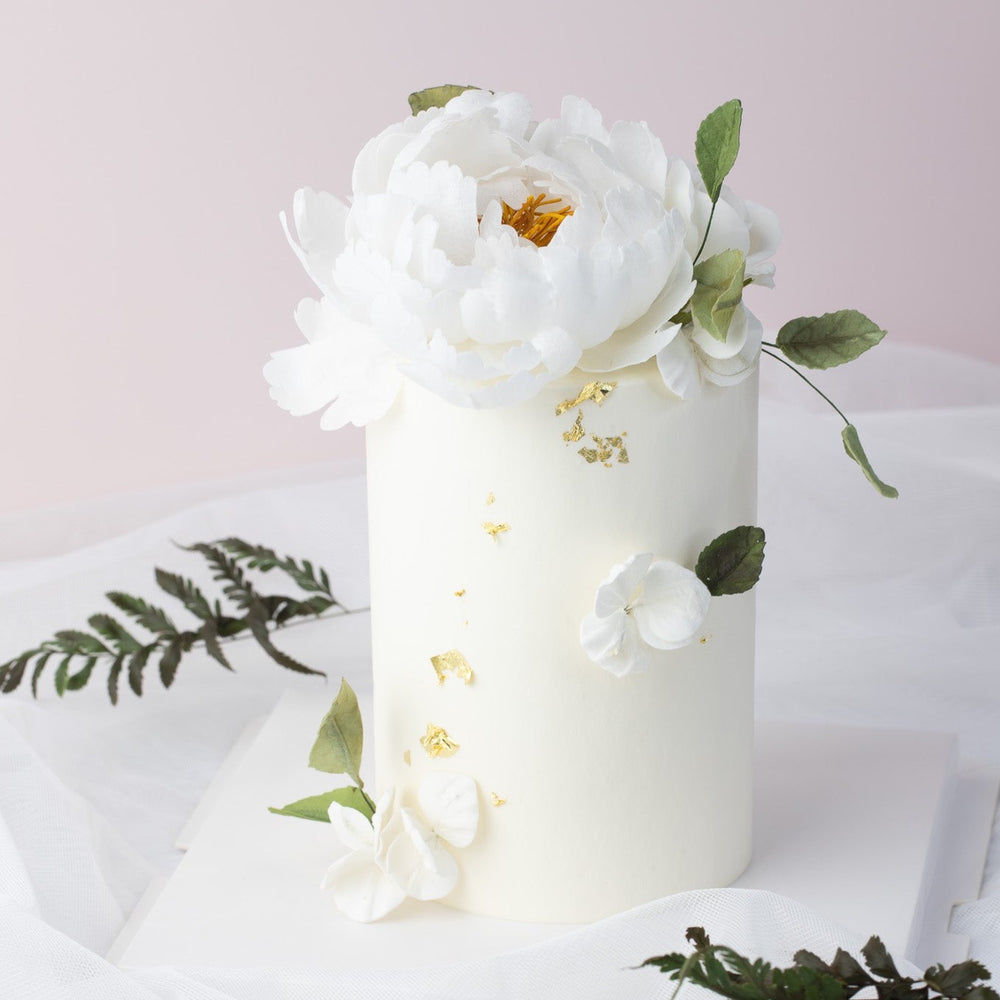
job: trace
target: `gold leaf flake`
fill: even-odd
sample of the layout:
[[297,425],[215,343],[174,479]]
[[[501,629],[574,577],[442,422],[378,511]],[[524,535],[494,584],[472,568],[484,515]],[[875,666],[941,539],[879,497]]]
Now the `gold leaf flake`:
[[461,746],[451,739],[444,728],[428,722],[425,736],[420,737],[420,742],[429,756],[433,758],[442,756],[447,757],[454,755]]
[[482,523],[483,529],[496,541],[499,534],[510,530],[510,525],[506,523],[496,523],[488,521]]
[[491,794],[491,803],[494,807],[498,807],[506,804],[507,800],[505,798],[501,798],[494,790]]
[[604,400],[617,386],[617,382],[606,382],[594,381],[586,384],[580,391],[576,398],[572,400],[565,400],[557,405],[555,412],[556,416],[560,416],[567,411],[589,400],[594,401],[598,406],[602,405]]
[[582,422],[583,412],[581,408],[578,412],[576,419],[570,430],[563,432],[563,438],[566,443],[580,441],[585,435],[585,431]]
[[411,766],[411,753],[409,749],[406,749],[403,753],[402,757],[404,762],[407,766]]
[[452,673],[466,684],[471,683],[474,677],[474,672],[463,654],[458,649],[452,649],[444,653],[433,656],[430,659],[437,675],[439,684],[443,682],[447,673]]
[[489,506],[494,504],[496,499],[495,495],[493,491],[488,494],[486,501],[486,505]]
[[464,589],[454,591],[454,596],[461,598],[466,594],[466,589],[462,588]]
[[614,458],[620,464],[629,464],[629,456],[624,442],[625,432],[620,435],[608,437],[590,436],[597,447],[581,447],[578,452],[588,463],[592,464],[600,462],[608,468],[612,466]]
[[712,637],[709,633],[701,636],[699,640],[699,644],[703,646],[708,644]]

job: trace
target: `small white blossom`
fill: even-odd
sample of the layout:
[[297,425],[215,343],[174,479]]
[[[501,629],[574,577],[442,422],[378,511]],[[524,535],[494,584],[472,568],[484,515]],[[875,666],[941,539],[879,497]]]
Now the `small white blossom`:
[[362,922],[375,921],[398,907],[407,896],[425,901],[443,898],[453,890],[459,877],[458,864],[444,843],[457,847],[467,846],[474,838],[478,825],[478,796],[473,779],[457,774],[431,773],[422,782],[417,796],[422,814],[404,804],[402,791],[392,788],[380,797],[371,824],[357,811],[334,802],[329,809],[330,822],[342,843],[352,851],[328,868],[321,887],[330,890],[338,908],[350,918]]
[[581,645],[589,658],[616,676],[647,670],[652,650],[667,650],[679,648],[692,642],[702,625],[710,602],[709,591],[693,572],[669,560],[654,560],[652,553],[636,554],[615,567],[597,589],[593,612],[583,620],[580,630]]

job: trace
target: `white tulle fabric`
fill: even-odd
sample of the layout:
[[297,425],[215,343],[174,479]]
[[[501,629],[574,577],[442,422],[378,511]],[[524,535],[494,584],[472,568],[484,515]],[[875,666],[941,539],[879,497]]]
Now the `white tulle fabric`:
[[[717,890],[674,896],[542,945],[492,960],[421,971],[331,973],[298,969],[117,968],[102,957],[152,877],[171,873],[180,858],[173,840],[246,723],[269,710],[285,686],[310,683],[267,665],[233,674],[200,662],[183,665],[173,689],[108,708],[100,684],[59,701],[44,682],[39,702],[19,693],[0,700],[0,996],[28,1000],[260,1000],[352,997],[358,1000],[497,1000],[539,995],[547,1000],[669,997],[674,986],[653,971],[630,971],[648,956],[683,947],[684,928],[703,924],[718,941],[783,962],[800,946],[827,955],[838,945],[856,948],[872,930],[862,912],[850,933],[793,902],[764,894]],[[775,366],[765,365],[761,428],[760,517],[768,532],[770,557],[758,596],[758,711],[760,718],[957,731],[963,758],[1000,764],[1000,701],[995,652],[1000,646],[996,538],[1000,537],[1000,368],[946,354],[884,345],[869,355],[837,392],[885,476],[902,490],[898,504],[881,501],[838,451],[838,423]],[[9,655],[97,610],[102,592],[117,586],[147,593],[152,565],[177,566],[173,540],[193,541],[236,533],[288,552],[308,554],[331,569],[338,596],[348,604],[365,603],[363,481],[358,477],[313,485],[276,485],[163,514],[162,497],[138,496],[0,518],[0,643]],[[972,938],[972,953],[1000,973],[1000,834],[997,830],[979,900],[957,907],[951,928]],[[308,655],[327,656],[329,669],[344,672],[362,698],[371,691],[363,663],[340,661],[328,643]],[[144,525],[116,535],[116,524],[142,525],[142,511],[155,511]],[[30,547],[47,547],[48,557],[32,557]]]
[[[288,240],[323,296],[300,304],[295,319],[307,343],[275,354],[264,370],[276,402],[296,415],[323,410],[323,428],[366,424],[388,411],[403,376],[414,379],[452,403],[475,407],[508,405],[530,397],[549,381],[575,368],[606,373],[656,357],[669,387],[686,396],[704,379],[729,385],[752,372],[760,345],[760,326],[742,305],[723,344],[692,325],[672,322],[693,292],[692,267],[708,223],[710,201],[697,172],[681,160],[670,161],[645,123],[619,122],[606,129],[598,112],[582,98],[564,98],[559,118],[534,123],[526,97],[471,89],[447,104],[394,124],[368,142],[356,159],[350,208],[329,194],[300,190],[293,201],[294,236],[283,215]],[[778,231],[773,215],[724,189],[702,257],[726,248],[740,249],[747,257],[747,275],[755,284],[771,284]],[[516,208],[540,194],[573,209],[546,246],[536,245],[502,222],[502,204]]]

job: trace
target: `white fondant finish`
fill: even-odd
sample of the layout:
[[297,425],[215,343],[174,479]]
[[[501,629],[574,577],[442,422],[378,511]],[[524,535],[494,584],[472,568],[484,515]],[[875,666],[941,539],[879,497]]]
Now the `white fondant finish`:
[[[554,408],[594,376],[564,379],[527,404],[479,411],[456,408],[408,382],[390,413],[367,430],[375,709],[374,744],[377,788],[417,784],[424,773],[445,769],[468,774],[479,783],[482,822],[475,842],[461,851],[459,886],[446,902],[472,912],[533,921],[588,922],[678,890],[726,885],[740,875],[750,859],[754,615],[753,594],[712,599],[701,642],[675,651],[655,651],[649,672],[617,679],[587,659],[580,647],[579,627],[610,567],[635,553],[649,551],[692,568],[702,547],[729,527],[754,523],[756,502],[756,378],[723,390],[709,385],[697,399],[682,402],[665,391],[653,365],[617,373],[618,388],[599,407],[591,400],[556,417]],[[625,432],[629,464],[588,464],[577,449]],[[430,657],[457,648],[476,672],[468,687],[452,676],[439,686]],[[418,741],[430,722],[444,727],[461,748],[453,757],[430,759]],[[563,438],[581,408],[588,439],[567,445]],[[485,520],[510,525],[494,539],[482,528]],[[492,791],[508,801],[491,807]]]

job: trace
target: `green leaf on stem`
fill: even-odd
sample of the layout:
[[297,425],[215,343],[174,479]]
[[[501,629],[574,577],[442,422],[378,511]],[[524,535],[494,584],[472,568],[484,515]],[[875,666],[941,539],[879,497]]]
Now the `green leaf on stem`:
[[713,205],[718,200],[723,182],[735,163],[739,151],[742,114],[742,105],[738,99],[733,99],[716,108],[703,120],[698,129],[695,146],[697,165]]
[[765,535],[761,528],[754,526],[740,526],[724,533],[708,544],[699,555],[694,572],[713,596],[732,595],[743,593],[751,589],[759,581],[764,557]]
[[789,360],[804,367],[815,369],[826,369],[852,361],[881,341],[886,333],[861,312],[850,308],[816,317],[801,317],[784,324],[778,334],[775,344]]
[[480,89],[470,85],[441,85],[412,93],[407,97],[413,115],[429,109],[443,107],[453,98],[470,89]]
[[718,341],[725,342],[733,314],[741,302],[745,268],[745,258],[742,252],[736,249],[728,249],[697,264],[693,273],[697,284],[691,300],[691,312],[698,325]]
[[373,812],[367,799],[358,787],[348,786],[298,800],[283,807],[268,807],[270,813],[323,822],[329,822],[329,807],[332,802],[337,802],[345,807],[352,808],[371,820]]
[[347,774],[360,787],[364,787],[359,775],[363,743],[363,725],[359,705],[355,694],[346,680],[342,679],[340,690],[329,711],[322,721],[317,737],[309,755],[309,766],[326,773]]
[[842,437],[847,454],[860,466],[866,477],[883,497],[894,499],[898,497],[898,490],[882,481],[875,472],[862,446],[856,429],[853,425],[848,423],[842,430]]

